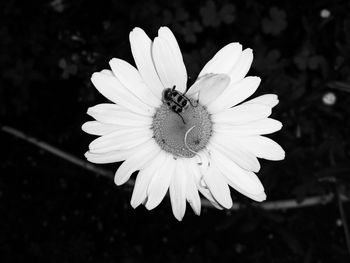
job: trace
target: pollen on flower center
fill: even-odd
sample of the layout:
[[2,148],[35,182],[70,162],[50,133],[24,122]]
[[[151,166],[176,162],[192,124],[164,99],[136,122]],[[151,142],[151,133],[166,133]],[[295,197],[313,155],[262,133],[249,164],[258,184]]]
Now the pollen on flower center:
[[208,143],[212,133],[212,122],[209,114],[205,107],[201,105],[196,101],[190,98],[192,104],[182,112],[178,114],[173,111],[164,103],[157,109],[153,119],[152,127],[154,134],[154,138],[159,145],[163,150],[172,154],[175,156],[182,157],[191,158],[195,156],[195,153],[205,148]]

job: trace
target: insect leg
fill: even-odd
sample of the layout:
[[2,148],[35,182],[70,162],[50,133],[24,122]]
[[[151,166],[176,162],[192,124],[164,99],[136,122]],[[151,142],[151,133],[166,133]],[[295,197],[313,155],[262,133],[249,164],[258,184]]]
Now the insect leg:
[[198,105],[198,98],[197,100],[195,106],[189,98],[188,100],[192,107],[197,107]]
[[175,113],[180,116],[184,124],[186,124],[185,120],[184,119],[180,113],[176,112]]

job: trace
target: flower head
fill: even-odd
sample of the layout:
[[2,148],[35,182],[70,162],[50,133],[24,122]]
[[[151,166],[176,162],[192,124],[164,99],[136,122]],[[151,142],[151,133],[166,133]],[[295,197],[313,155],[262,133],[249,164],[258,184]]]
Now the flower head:
[[255,173],[261,168],[257,157],[272,160],[280,160],[284,158],[284,151],[278,144],[263,135],[271,133],[281,129],[282,125],[279,121],[269,118],[272,109],[278,102],[277,95],[269,94],[246,101],[256,90],[260,82],[259,77],[245,77],[251,65],[253,57],[251,49],[242,50],[240,43],[231,43],[222,48],[203,68],[194,84],[187,90],[187,74],[180,49],[172,32],[166,27],[161,27],[153,43],[141,28],[135,28],[130,34],[131,49],[137,68],[120,59],[111,59],[110,64],[111,70],[104,70],[94,73],[91,79],[97,90],[112,102],[97,105],[88,109],[88,113],[96,120],[87,122],[81,127],[86,133],[101,136],[90,143],[86,158],[93,163],[110,163],[123,161],[115,175],[115,184],[120,185],[128,181],[133,172],[138,171],[130,204],[135,208],[143,203],[147,209],[156,208],[169,190],[173,214],[179,220],[183,219],[187,201],[196,214],[200,215],[201,203],[199,192],[216,207],[229,209],[232,205],[229,186],[256,201],[264,201],[266,197],[263,186]]

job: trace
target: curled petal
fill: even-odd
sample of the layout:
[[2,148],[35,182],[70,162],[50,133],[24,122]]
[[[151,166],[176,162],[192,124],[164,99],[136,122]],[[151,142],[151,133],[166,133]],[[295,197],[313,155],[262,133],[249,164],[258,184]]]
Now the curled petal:
[[195,84],[191,86],[191,87],[187,93],[188,95],[192,95],[196,93],[198,93],[198,100],[200,101],[202,105],[206,105],[213,101],[214,100],[225,90],[230,82],[230,79],[228,75],[222,74],[207,74],[209,75],[205,75],[197,80]]
[[232,80],[230,85],[222,92],[220,96],[219,96],[208,105],[208,111],[212,113],[216,113],[234,106],[243,101],[252,95],[257,89],[260,83],[261,79],[258,77],[247,77],[237,83],[232,84]]
[[218,51],[210,61],[204,66],[199,75],[199,77],[201,77],[207,74],[216,73],[214,74],[219,74],[223,73],[225,74],[229,74],[239,59],[241,55],[242,51],[242,46],[238,43],[230,43]]

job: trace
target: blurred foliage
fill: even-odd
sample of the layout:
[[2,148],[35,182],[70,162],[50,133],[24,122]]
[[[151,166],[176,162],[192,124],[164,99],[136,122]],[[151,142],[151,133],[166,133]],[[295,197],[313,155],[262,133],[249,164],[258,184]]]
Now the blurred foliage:
[[[195,80],[201,68],[221,47],[230,42],[238,42],[254,50],[255,57],[250,75],[262,76],[262,83],[256,95],[268,93],[278,94],[281,102],[274,110],[273,116],[283,122],[284,128],[272,137],[284,147],[287,153],[286,160],[278,163],[264,161],[259,176],[265,185],[269,200],[287,198],[301,199],[312,194],[325,194],[334,191],[334,177],[345,193],[349,193],[350,73],[350,2],[343,0],[300,1],[268,1],[191,0],[167,1],[155,0],[138,2],[111,0],[103,2],[82,0],[25,1],[9,0],[0,2],[1,17],[0,36],[1,51],[0,108],[1,124],[11,125],[82,157],[91,138],[81,132],[80,125],[88,119],[85,113],[88,107],[106,100],[91,86],[90,77],[93,72],[108,67],[109,58],[118,57],[133,63],[127,36],[134,26],[141,26],[153,39],[160,25],[167,25],[173,30],[180,44],[191,83]],[[49,157],[18,141],[2,134],[3,155],[0,199],[1,203],[0,254],[7,262],[16,262],[33,257],[38,262],[71,262],[75,260],[86,262],[135,262],[145,260],[155,262],[211,262],[215,259],[224,262],[348,262],[341,222],[336,204],[287,212],[265,212],[250,208],[238,212],[204,211],[200,218],[187,214],[183,223],[174,222],[167,200],[155,211],[147,212],[142,208],[133,211],[129,204],[130,193],[81,170]],[[231,192],[238,201],[248,203],[248,199]]]

